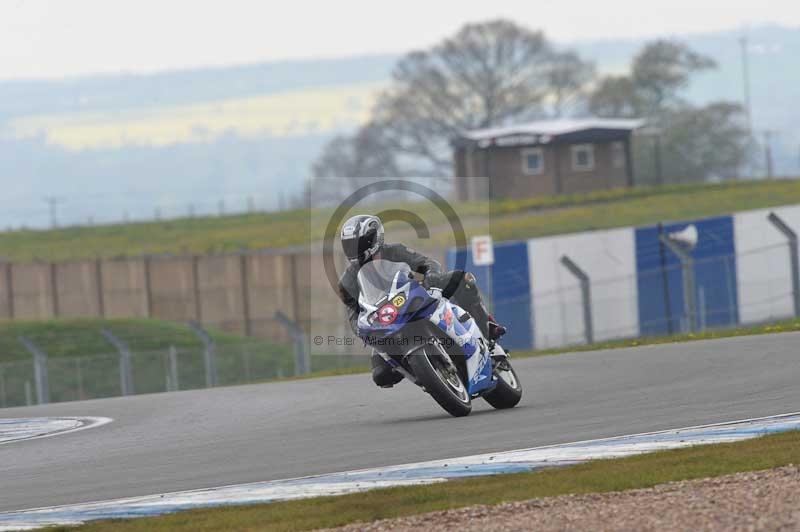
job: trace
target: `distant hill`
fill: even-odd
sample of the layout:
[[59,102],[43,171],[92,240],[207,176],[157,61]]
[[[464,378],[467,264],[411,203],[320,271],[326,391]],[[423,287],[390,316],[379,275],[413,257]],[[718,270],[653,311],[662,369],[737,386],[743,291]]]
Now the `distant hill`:
[[144,74],[105,75],[58,80],[0,81],[0,120],[21,116],[80,111],[108,111],[178,105],[324,87],[387,80],[396,59],[392,54],[328,60],[300,60]]
[[[42,195],[61,197],[59,216],[62,223],[85,223],[90,216],[95,222],[136,218],[152,218],[158,210],[165,217],[245,208],[251,195],[258,209],[274,209],[300,191],[311,164],[334,133],[351,131],[366,115],[375,87],[388,81],[397,56],[385,55],[325,60],[291,61],[135,75],[127,74],[53,80],[0,82],[0,181],[7,191],[0,200],[0,226],[47,226],[50,217]],[[776,130],[775,155],[778,173],[800,174],[800,110],[797,105],[797,88],[800,84],[800,29],[773,26],[748,29],[754,124],[757,130]],[[676,36],[717,60],[720,69],[699,75],[685,95],[692,101],[742,100],[739,30],[700,35]],[[564,44],[596,62],[601,72],[623,71],[644,40],[606,40]]]

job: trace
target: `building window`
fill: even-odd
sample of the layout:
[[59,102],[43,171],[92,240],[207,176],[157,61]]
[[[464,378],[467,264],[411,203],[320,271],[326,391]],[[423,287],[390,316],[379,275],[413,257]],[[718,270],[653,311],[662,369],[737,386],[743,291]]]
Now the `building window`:
[[613,142],[611,145],[611,153],[612,167],[616,169],[625,168],[626,159],[625,146],[624,142]]
[[576,171],[588,171],[594,169],[594,146],[591,144],[580,144],[572,146],[571,150],[572,156],[572,168]]
[[530,148],[522,150],[523,173],[526,175],[538,175],[543,173],[544,169],[544,157],[542,148]]

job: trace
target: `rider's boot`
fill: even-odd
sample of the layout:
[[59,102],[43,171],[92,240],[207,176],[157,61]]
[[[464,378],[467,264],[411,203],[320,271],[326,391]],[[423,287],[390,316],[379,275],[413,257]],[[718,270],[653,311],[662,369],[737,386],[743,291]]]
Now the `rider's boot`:
[[373,353],[371,358],[372,376],[373,380],[377,386],[384,388],[390,388],[401,381],[404,377],[399,373],[394,371],[390,365],[377,353]]

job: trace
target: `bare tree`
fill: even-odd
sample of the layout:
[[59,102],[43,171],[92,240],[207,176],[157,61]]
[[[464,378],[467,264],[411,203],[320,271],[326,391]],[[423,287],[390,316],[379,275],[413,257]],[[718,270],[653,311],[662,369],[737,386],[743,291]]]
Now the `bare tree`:
[[716,64],[713,59],[695,52],[683,43],[665,40],[657,40],[648,44],[637,54],[632,63],[631,76],[639,98],[644,102],[649,112],[656,112],[669,102],[675,103],[679,91],[687,86],[692,75],[700,71],[715,68]]
[[555,52],[541,32],[528,29],[506,20],[494,20],[486,22],[465,25],[454,35],[429,49],[410,53],[400,60],[393,71],[391,86],[379,96],[372,113],[371,128],[379,128],[384,145],[394,156],[395,168],[404,176],[430,177],[451,175],[452,169],[451,140],[465,130],[498,126],[551,115],[562,116],[582,97],[584,88],[595,73],[592,64],[583,61],[573,52]]
[[313,166],[313,176],[318,177],[374,177],[397,176],[399,171],[394,153],[390,150],[385,137],[384,129],[374,123],[369,123],[361,128],[352,136],[337,136],[327,144],[322,154]]
[[592,113],[606,117],[645,117],[657,133],[657,138],[639,137],[634,154],[637,180],[654,182],[661,173],[670,181],[697,181],[711,178],[724,179],[734,176],[748,156],[749,140],[741,105],[725,102],[715,102],[703,107],[690,106],[681,97],[681,90],[688,86],[692,75],[700,71],[716,67],[713,60],[695,52],[682,43],[658,40],[646,45],[632,60],[630,76],[608,76],[599,81],[589,99],[589,108]]
[[333,138],[325,147],[323,152],[313,165],[312,170],[313,176],[306,185],[305,199],[314,205],[328,205],[340,201],[361,183],[365,183],[365,178],[379,178],[399,176],[401,172],[394,153],[387,144],[383,128],[373,123],[368,123],[351,136],[341,135]]
[[660,122],[663,133],[662,146],[663,173],[675,181],[698,181],[711,178],[721,180],[735,178],[748,157],[749,139],[744,110],[740,103],[716,102],[702,107],[682,106],[664,112]]
[[589,97],[588,106],[590,113],[596,116],[610,118],[628,118],[640,116],[642,104],[633,81],[629,76],[606,76],[598,82]]
[[595,76],[595,68],[593,63],[582,60],[574,51],[555,53],[551,59],[551,64],[547,74],[548,85],[552,96],[553,116],[558,117],[564,116],[567,110],[585,98],[585,90],[588,84]]
[[548,75],[553,56],[552,49],[541,32],[532,31],[505,20],[495,20],[483,23],[465,25],[453,36],[428,50],[412,52],[400,60],[393,72],[393,84],[380,97],[373,111],[373,123],[382,127],[388,145],[402,162],[401,167],[405,172],[420,176],[448,175],[452,171],[449,141],[463,130],[494,126],[545,115],[545,100],[550,88]]
[[699,71],[716,67],[714,60],[695,52],[682,43],[663,40],[656,40],[645,45],[632,61],[630,76],[606,76],[597,83],[589,98],[589,110],[594,115],[608,117],[654,117],[666,109],[684,103],[679,94],[688,84],[692,75]]

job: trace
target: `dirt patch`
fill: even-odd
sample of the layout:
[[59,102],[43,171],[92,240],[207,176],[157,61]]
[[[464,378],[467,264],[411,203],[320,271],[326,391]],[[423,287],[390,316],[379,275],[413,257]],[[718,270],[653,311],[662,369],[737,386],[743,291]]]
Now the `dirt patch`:
[[792,465],[771,470],[736,474],[712,478],[664,484],[650,488],[611,493],[563,496],[488,506],[476,506],[401,518],[349,525],[336,530],[393,531],[429,530],[490,531],[533,530],[541,531],[562,530],[621,530],[630,531],[661,530],[702,530],[711,531],[748,530],[800,530],[800,468]]

